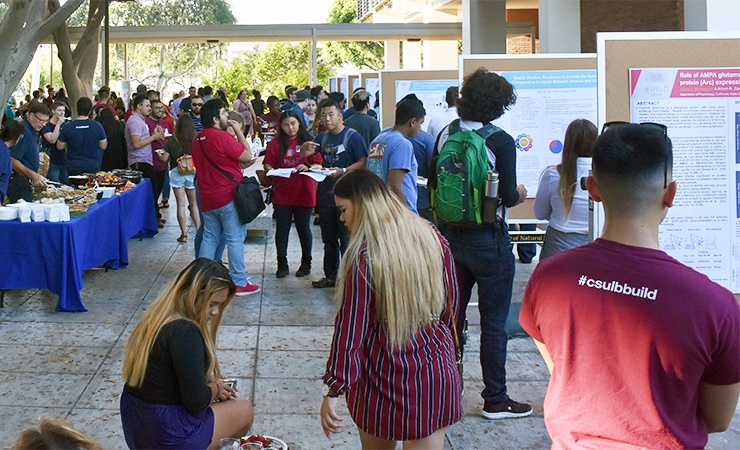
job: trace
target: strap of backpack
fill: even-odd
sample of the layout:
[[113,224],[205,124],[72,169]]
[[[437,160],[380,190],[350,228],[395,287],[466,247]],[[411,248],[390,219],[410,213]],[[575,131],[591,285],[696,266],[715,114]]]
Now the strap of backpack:
[[477,130],[476,129],[476,133],[481,136],[486,143],[486,148],[489,170],[495,170],[495,163],[496,159],[495,156],[487,144],[487,139],[497,132],[502,131],[501,128],[489,123],[485,126]]
[[351,128],[347,127],[347,131],[344,136],[342,145],[343,145],[346,151],[348,144],[349,140],[354,133],[357,131]]
[[432,155],[430,162],[430,166],[428,169],[428,175],[427,180],[429,189],[437,189],[437,184],[436,167],[440,151],[439,147],[442,135],[444,134],[446,128],[448,133],[448,137],[460,129],[459,124],[461,119],[455,119],[446,127],[441,130],[436,137]]

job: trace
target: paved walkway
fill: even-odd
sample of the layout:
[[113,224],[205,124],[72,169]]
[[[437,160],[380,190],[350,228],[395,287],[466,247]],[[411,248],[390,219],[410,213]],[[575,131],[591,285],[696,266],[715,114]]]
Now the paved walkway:
[[[169,224],[153,239],[129,241],[130,266],[117,272],[89,271],[84,274],[83,299],[88,313],[55,313],[56,296],[45,290],[18,290],[7,292],[5,308],[0,311],[0,448],[10,448],[16,435],[43,413],[65,417],[99,441],[106,449],[125,449],[117,405],[122,386],[120,376],[123,349],[133,326],[153,299],[193,257],[193,229],[187,246],[175,242],[178,235],[174,204],[164,212]],[[329,442],[323,434],[317,414],[321,403],[321,380],[332,335],[335,310],[331,290],[311,289],[308,281],[320,277],[321,244],[319,227],[314,226],[314,270],[310,277],[299,279],[292,275],[299,266],[300,252],[296,233],[291,234],[289,253],[291,276],[277,281],[273,233],[249,238],[245,247],[248,274],[264,289],[257,295],[236,298],[225,314],[219,335],[218,354],[224,374],[238,378],[240,391],[256,405],[253,432],[278,436],[291,443],[291,449],[360,449],[356,428],[349,426]],[[507,367],[510,393],[515,400],[532,402],[535,414],[524,419],[488,421],[480,416],[482,386],[478,353],[478,314],[473,305],[468,309],[471,326],[465,361],[465,418],[447,431],[447,449],[541,449],[551,445],[543,421],[542,405],[549,373],[530,338],[510,339]],[[740,441],[740,420],[737,412],[731,431],[711,438],[710,448],[723,449],[737,448]],[[518,264],[514,298],[519,300],[533,266]],[[344,409],[346,420],[352,422]]]

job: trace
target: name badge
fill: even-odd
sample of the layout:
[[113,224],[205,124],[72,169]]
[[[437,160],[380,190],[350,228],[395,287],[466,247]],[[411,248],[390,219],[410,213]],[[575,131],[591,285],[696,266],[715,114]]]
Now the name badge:
[[339,144],[341,145],[337,146],[336,154],[340,154],[344,152],[345,152],[345,148],[343,144]]

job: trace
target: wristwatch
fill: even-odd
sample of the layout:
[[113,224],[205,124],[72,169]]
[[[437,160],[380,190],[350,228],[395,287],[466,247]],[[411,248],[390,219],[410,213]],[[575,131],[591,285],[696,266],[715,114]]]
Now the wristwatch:
[[342,168],[342,172],[343,174],[347,172],[347,169],[346,168]]
[[322,393],[323,397],[335,398],[342,397],[344,393],[338,393],[332,390],[328,385],[324,384],[323,387],[323,391]]

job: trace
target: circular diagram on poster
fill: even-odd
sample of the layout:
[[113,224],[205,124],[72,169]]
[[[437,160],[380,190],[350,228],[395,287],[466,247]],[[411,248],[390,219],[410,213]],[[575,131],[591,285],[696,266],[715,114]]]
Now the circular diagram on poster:
[[550,142],[549,147],[550,151],[554,154],[558,154],[562,152],[563,148],[563,143],[558,140],[554,140]]
[[532,147],[533,140],[532,140],[531,136],[525,133],[523,133],[517,136],[516,143],[517,149],[525,152],[529,151]]

